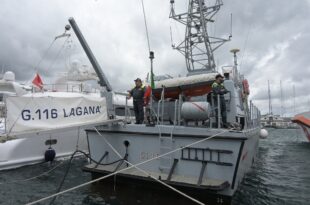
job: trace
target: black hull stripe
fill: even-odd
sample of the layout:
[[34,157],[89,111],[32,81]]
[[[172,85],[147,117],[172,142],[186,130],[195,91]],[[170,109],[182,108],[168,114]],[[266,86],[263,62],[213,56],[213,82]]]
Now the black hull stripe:
[[237,161],[234,172],[232,183],[231,188],[234,189],[235,185],[235,183],[237,175],[238,170],[241,157],[244,145],[244,141],[242,141],[240,147],[238,156]]

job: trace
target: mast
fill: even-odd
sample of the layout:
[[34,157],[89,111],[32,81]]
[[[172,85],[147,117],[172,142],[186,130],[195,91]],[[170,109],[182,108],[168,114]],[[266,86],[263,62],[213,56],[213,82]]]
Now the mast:
[[281,97],[280,95],[281,107],[281,111],[280,109],[281,113],[281,117],[283,117],[284,113],[283,110],[284,112],[283,99],[283,95],[282,86],[282,82],[280,79],[280,93]]
[[171,8],[169,17],[179,22],[186,26],[185,31],[185,39],[181,43],[176,46],[173,45],[173,48],[177,50],[185,56],[186,64],[188,72],[188,76],[194,73],[211,72],[215,72],[216,65],[215,62],[213,52],[222,45],[226,42],[229,41],[232,35],[230,34],[229,38],[227,39],[216,37],[212,37],[208,35],[207,28],[207,24],[216,22],[213,18],[223,4],[222,0],[215,0],[214,5],[207,5],[208,3],[210,4],[210,0],[189,0],[188,11],[184,13],[178,14],[175,13],[174,0],[170,0]]
[[269,115],[270,115],[274,114],[272,112],[271,96],[270,87],[269,79],[268,81],[268,92],[269,106]]
[[293,114],[294,116],[296,112],[295,107],[296,109],[295,98],[295,85],[293,85]]
[[238,68],[237,53],[241,51],[240,50],[236,48],[235,49],[231,49],[230,52],[233,53],[234,61],[233,72],[233,76],[234,74],[235,78],[239,78],[236,76],[239,76],[238,69]]

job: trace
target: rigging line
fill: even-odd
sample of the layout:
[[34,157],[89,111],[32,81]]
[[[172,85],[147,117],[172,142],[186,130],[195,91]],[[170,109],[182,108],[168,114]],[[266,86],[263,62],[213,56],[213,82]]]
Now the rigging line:
[[37,64],[34,68],[36,74],[38,71],[38,67],[47,54],[54,43],[55,43],[56,39],[55,38],[46,50],[41,58]]
[[[39,69],[38,67],[39,65],[45,57],[47,55],[48,51],[52,46],[57,39],[54,39],[53,41],[47,50],[44,54],[42,58],[41,58],[39,62],[35,68],[35,73],[37,73]],[[66,40],[64,42],[58,53],[54,59],[51,64],[48,68],[47,70],[51,69],[50,68],[54,63],[54,62],[58,57],[61,51],[64,47],[65,43],[66,43],[70,36],[68,36]],[[25,84],[29,84],[31,81],[32,80],[28,80]]]
[[243,61],[246,54],[246,50],[249,37],[250,32],[252,27],[250,24],[249,27],[246,38],[243,48],[243,53],[240,60],[240,64],[239,68],[241,71],[242,64],[243,66]]
[[[38,203],[54,197],[80,188],[85,186],[102,180],[117,174],[130,169],[134,167],[132,166],[128,166],[130,167],[125,168],[109,174],[90,181],[84,183],[57,193],[51,195],[32,202],[27,203],[26,205],[31,205],[36,204]],[[220,132],[209,137],[207,137],[201,140],[194,142],[183,147],[181,147],[166,153],[150,159],[135,164],[135,166],[139,166],[141,165],[157,159],[175,152],[189,147],[200,143],[204,141],[209,140],[217,136],[225,133],[230,131],[229,129],[222,132]]]
[[146,34],[148,46],[149,53],[151,51],[150,46],[149,36],[148,31],[147,22],[146,17],[144,4],[143,0],[141,0],[142,7],[143,11],[144,21]]
[[53,60],[52,61],[50,65],[47,70],[47,71],[52,67],[59,56],[62,50],[64,49],[65,45],[69,39],[71,37],[69,36],[68,36],[59,50],[57,54]]
[[[198,204],[203,205],[205,204],[192,197],[179,190],[164,182],[158,179],[149,173],[133,164],[127,160],[125,158],[124,161],[146,175],[147,176],[153,179],[161,184],[185,197]],[[116,154],[117,155],[121,158],[123,158],[122,157],[118,151],[113,147],[103,135],[101,135],[99,131],[98,131],[95,126],[94,128],[99,135],[103,137],[103,139],[108,145]],[[175,125],[173,128],[174,129]],[[171,133],[172,134],[173,130]]]

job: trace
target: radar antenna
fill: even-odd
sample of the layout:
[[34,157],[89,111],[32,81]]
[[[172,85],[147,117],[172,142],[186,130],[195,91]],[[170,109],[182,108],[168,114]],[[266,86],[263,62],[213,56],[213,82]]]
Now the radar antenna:
[[[222,0],[189,0],[188,12],[179,14],[176,14],[175,11],[174,0],[170,0],[171,8],[169,17],[185,25],[186,27],[185,36],[185,40],[179,44],[173,47],[185,56],[188,75],[199,73],[208,72],[214,72],[216,67],[213,52],[222,45],[226,42],[229,41],[232,36],[231,34],[227,39],[209,36],[207,30],[207,24],[214,22],[213,18],[223,4]],[[209,4],[213,3],[212,6],[208,6],[207,3]]]

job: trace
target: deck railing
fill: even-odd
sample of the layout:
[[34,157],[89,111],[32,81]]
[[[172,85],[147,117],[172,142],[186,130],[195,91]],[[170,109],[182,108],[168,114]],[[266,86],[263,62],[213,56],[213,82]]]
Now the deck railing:
[[[86,85],[82,83],[76,84],[64,83],[61,83],[57,84],[44,84],[42,90],[44,91],[61,92],[68,92],[79,93],[83,92],[90,93],[96,93],[100,92],[100,89],[96,88],[91,88],[90,86],[86,86]],[[34,87],[33,86],[32,92],[37,92],[41,91]]]

